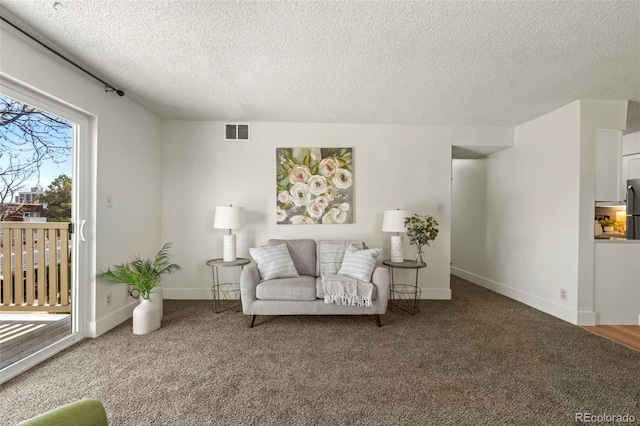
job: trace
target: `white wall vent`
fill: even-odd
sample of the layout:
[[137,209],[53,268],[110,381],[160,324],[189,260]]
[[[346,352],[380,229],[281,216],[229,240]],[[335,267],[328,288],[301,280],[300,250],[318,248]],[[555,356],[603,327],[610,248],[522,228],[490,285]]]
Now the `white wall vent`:
[[246,141],[250,140],[250,127],[248,123],[244,124],[225,124],[225,140],[241,140]]

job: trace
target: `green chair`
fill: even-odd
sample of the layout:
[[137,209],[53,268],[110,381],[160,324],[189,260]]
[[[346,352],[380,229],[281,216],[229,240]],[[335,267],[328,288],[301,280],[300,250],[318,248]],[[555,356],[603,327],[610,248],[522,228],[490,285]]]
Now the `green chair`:
[[17,426],[55,426],[59,425],[70,426],[108,426],[108,421],[105,409],[102,403],[95,399],[84,399],[67,404],[22,422]]

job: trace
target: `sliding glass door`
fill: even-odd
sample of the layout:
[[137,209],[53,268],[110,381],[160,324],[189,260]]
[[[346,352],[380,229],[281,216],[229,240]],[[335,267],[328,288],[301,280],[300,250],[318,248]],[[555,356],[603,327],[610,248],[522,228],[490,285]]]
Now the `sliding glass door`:
[[52,99],[34,94],[27,89],[3,80],[0,89],[0,355],[0,382],[5,381],[80,339],[86,295],[79,291],[79,281],[88,282],[82,277],[85,252],[82,243],[81,233],[84,222],[83,199],[87,194],[83,189],[83,144],[87,144],[88,124],[87,118]]

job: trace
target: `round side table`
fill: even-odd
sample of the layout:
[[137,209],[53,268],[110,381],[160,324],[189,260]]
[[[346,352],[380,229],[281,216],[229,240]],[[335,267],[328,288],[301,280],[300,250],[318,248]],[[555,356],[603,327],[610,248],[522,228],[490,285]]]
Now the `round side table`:
[[[240,286],[239,282],[226,282],[220,283],[218,275],[218,268],[223,267],[239,267],[242,272],[243,266],[249,264],[252,260],[245,258],[238,258],[234,261],[229,261],[225,262],[221,257],[216,259],[209,260],[205,263],[212,268],[212,277],[213,281],[211,289],[213,298],[213,309],[215,313],[219,313],[231,310],[235,312],[241,311],[241,307]],[[227,303],[220,303],[223,301],[230,301],[228,306],[222,306]]]
[[[402,262],[393,262],[390,260],[384,260],[382,263],[389,268],[391,282],[390,289],[390,308],[392,311],[396,308],[413,315],[419,312],[419,305],[418,301],[421,294],[421,290],[418,286],[418,275],[419,269],[426,267],[426,263],[418,263],[415,261],[406,259]],[[415,284],[395,284],[393,272],[395,268],[404,269],[415,269]]]

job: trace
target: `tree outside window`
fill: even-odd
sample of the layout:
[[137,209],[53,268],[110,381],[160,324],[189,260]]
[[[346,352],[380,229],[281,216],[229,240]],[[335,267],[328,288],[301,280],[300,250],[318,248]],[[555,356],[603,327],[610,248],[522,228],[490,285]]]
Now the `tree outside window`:
[[71,178],[65,175],[61,175],[53,181],[43,195],[40,196],[40,201],[45,205],[44,214],[48,222],[71,222],[71,205],[72,185]]
[[[0,220],[7,220],[13,217],[22,217],[27,204],[44,203],[41,199],[27,201],[25,196],[22,200],[18,195],[27,188],[41,187],[41,182],[50,183],[47,197],[52,200],[49,221],[56,221],[60,219],[70,220],[71,186],[71,159],[73,135],[72,123],[60,117],[0,94]],[[65,193],[68,189],[68,201]]]

